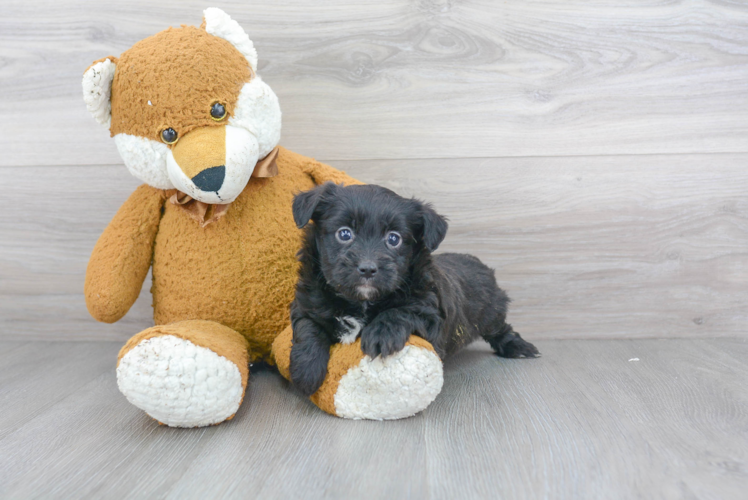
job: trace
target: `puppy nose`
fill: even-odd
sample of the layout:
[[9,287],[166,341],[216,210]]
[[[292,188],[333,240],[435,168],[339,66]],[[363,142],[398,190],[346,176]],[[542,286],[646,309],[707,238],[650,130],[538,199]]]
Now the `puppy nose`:
[[224,181],[225,175],[225,165],[212,167],[202,171],[191,179],[197,188],[203,191],[210,192],[215,192],[219,191]]
[[375,275],[377,271],[377,267],[375,263],[371,262],[364,262],[359,264],[358,268],[359,274],[366,278],[370,278]]

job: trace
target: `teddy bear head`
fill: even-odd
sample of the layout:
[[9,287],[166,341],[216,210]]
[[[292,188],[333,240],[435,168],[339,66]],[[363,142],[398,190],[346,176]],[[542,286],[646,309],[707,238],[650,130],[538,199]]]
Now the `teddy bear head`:
[[241,193],[261,160],[271,154],[280,140],[281,114],[277,97],[256,73],[257,53],[251,40],[239,25],[220,9],[210,8],[204,11],[203,25],[170,28],[135,44],[117,58],[111,56],[97,61],[86,70],[83,79],[83,94],[88,110],[99,123],[108,127],[124,163],[133,175],[149,185],[161,189],[176,189],[204,203],[228,204]]

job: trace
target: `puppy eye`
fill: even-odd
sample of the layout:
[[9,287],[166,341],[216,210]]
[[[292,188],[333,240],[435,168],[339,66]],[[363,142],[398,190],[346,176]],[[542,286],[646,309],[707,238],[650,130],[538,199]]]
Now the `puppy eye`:
[[161,133],[161,138],[164,143],[169,144],[173,144],[178,140],[178,135],[176,131],[172,128],[166,128]]
[[336,233],[336,239],[342,243],[346,243],[350,242],[353,238],[353,233],[351,229],[347,227],[341,227]]
[[220,103],[217,102],[212,105],[210,112],[211,118],[216,121],[221,121],[227,115],[226,110],[224,106]]
[[402,237],[401,236],[398,232],[393,231],[388,233],[386,241],[388,246],[392,248],[396,248],[400,245],[402,241]]

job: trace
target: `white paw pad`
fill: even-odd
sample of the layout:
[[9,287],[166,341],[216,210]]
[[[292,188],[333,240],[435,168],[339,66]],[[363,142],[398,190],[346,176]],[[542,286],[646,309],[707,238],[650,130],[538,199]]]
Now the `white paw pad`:
[[340,417],[354,419],[388,420],[409,417],[423,410],[434,400],[441,390],[443,383],[443,366],[438,356],[430,350],[407,345],[403,350],[386,358],[378,357],[372,360],[368,355],[356,366],[352,367],[341,379],[335,397],[336,414]]
[[158,421],[173,427],[198,427],[220,423],[235,414],[243,397],[241,375],[238,368],[234,363],[210,350],[174,336],[166,335],[144,340],[122,357],[117,368],[117,378],[119,389],[130,402]]

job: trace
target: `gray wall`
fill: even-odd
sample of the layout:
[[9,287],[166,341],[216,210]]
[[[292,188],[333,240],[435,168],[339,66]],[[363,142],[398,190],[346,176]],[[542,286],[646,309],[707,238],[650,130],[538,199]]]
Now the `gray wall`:
[[[497,269],[497,276],[514,300],[511,323],[529,338],[697,337],[745,335],[748,305],[748,6],[739,2],[672,2],[496,1],[282,2],[211,2],[237,19],[253,40],[260,56],[259,72],[278,94],[284,114],[283,146],[339,167],[367,182],[376,182],[431,201],[451,219],[451,230],[442,249],[473,252]],[[82,295],[84,268],[96,238],[137,183],[126,171],[107,132],[86,113],[79,86],[83,70],[95,59],[121,51],[170,25],[199,24],[205,2],[175,0],[114,2],[66,0],[55,2],[3,0],[0,29],[0,339],[124,339],[151,324],[149,284],[129,315],[116,325],[97,324],[87,315]]]

